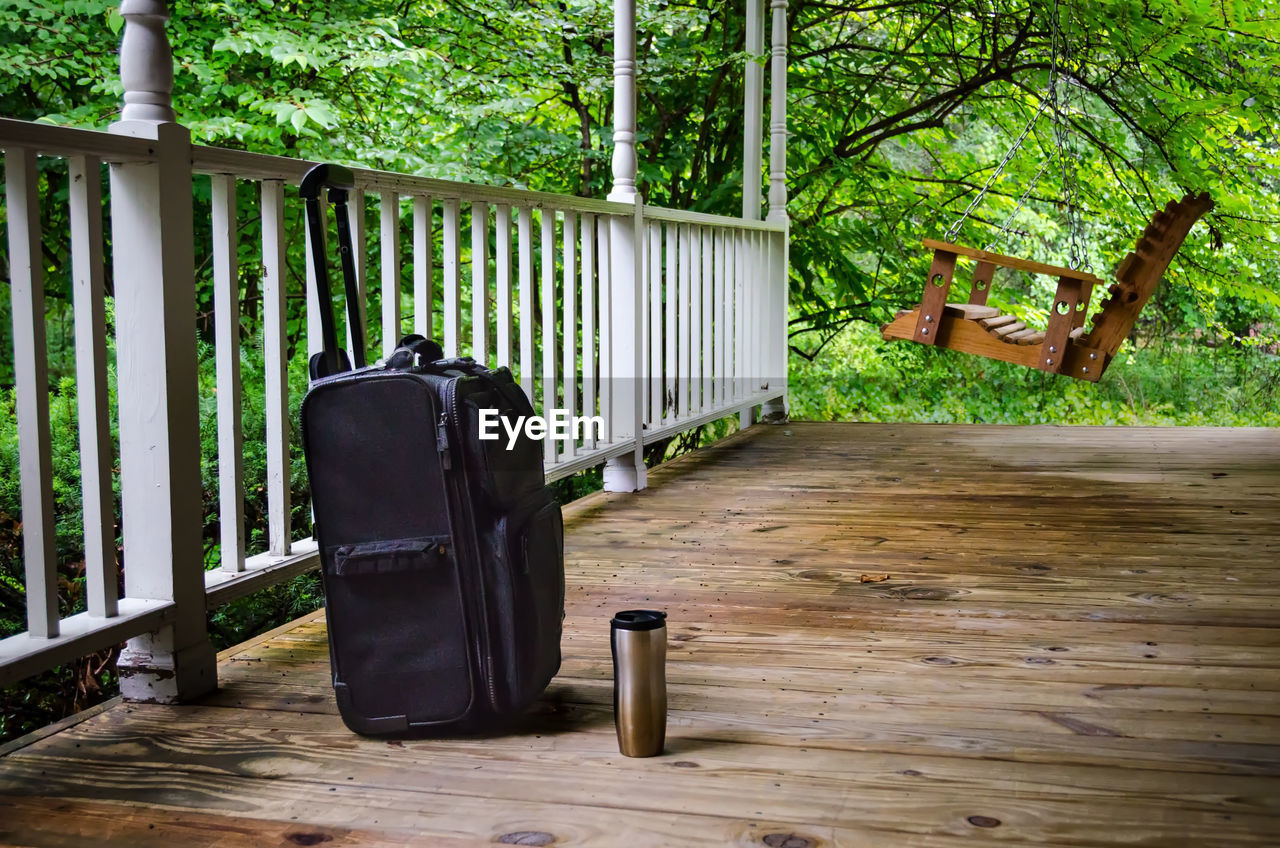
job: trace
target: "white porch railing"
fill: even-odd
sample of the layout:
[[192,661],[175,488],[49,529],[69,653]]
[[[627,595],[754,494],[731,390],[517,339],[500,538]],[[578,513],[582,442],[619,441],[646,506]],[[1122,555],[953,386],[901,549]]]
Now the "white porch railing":
[[[144,138],[2,120],[19,428],[28,632],[0,641],[0,685],[133,637],[177,626],[196,634],[171,646],[178,654],[203,633],[206,610],[317,565],[314,540],[292,541],[286,297],[303,295],[286,269],[286,209],[301,204],[292,190],[312,162],[188,145],[175,137]],[[538,410],[602,417],[603,434],[566,443],[547,441],[546,474],[553,480],[608,460],[638,463],[643,445],[783,396],[786,390],[786,225],[358,169],[350,218],[357,245],[376,237],[381,332],[370,360],[386,355],[403,332],[440,338],[447,352],[511,368]],[[71,181],[69,204],[88,603],[87,611],[61,620],[58,615],[37,157]],[[189,226],[152,232],[166,221],[162,199],[185,194],[172,223],[203,179],[211,185],[222,568],[211,572],[178,541],[200,530],[189,496],[201,483],[190,445],[197,444],[194,313],[178,317],[130,290],[146,259],[128,253],[133,244],[153,245],[164,266],[164,292],[190,304],[191,294],[173,289],[193,279]],[[266,481],[245,481],[242,462],[240,345],[238,253],[243,244],[235,190],[244,181],[254,185],[262,267],[267,465]],[[109,439],[101,164],[110,164],[121,444]],[[266,551],[246,551],[242,498],[246,484],[266,486],[269,517]],[[120,456],[125,520],[125,596],[117,597],[111,485],[115,456]],[[306,285],[307,355],[320,345],[313,269],[306,267]],[[371,288],[366,251],[357,250],[359,289]],[[149,200],[136,179],[163,172]],[[366,217],[376,202],[377,235],[366,233]],[[164,407],[166,426],[157,425],[156,403]]]

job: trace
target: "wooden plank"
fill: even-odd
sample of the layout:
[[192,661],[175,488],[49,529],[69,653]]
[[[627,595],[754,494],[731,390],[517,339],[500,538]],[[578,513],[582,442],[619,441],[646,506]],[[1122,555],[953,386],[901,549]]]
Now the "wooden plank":
[[995,253],[931,239],[923,239],[922,244],[928,249],[948,252],[974,259],[997,266],[1034,273],[1070,278],[1098,284],[1104,282],[1094,275],[1086,272]]
[[[215,304],[215,350],[217,389],[218,477],[220,540],[223,571],[243,572],[245,561],[242,428],[240,354],[240,307],[237,253],[236,179],[232,176],[215,175],[211,179],[211,227],[213,235],[212,255]],[[114,566],[110,578],[115,583]],[[111,563],[116,559],[112,550]]]
[[986,261],[980,261],[975,266],[971,283],[969,303],[975,305],[986,305],[995,269],[994,263]]
[[922,344],[933,345],[937,343],[950,287],[953,281],[957,258],[955,252],[940,249],[935,251],[924,285],[920,307],[917,313],[917,322],[913,333],[912,340]]
[[1014,315],[997,315],[988,318],[980,319],[979,324],[985,328],[990,329],[1012,323],[1018,320]]
[[[322,614],[222,654],[219,691],[193,706],[120,706],[29,744],[0,762],[0,842],[75,845],[93,818],[121,808],[93,838],[103,845],[146,845],[154,826],[174,841],[222,833],[226,845],[312,833],[355,844],[387,836],[491,843],[509,833],[537,831],[566,844],[735,844],[789,844],[957,845],[997,839],[1029,845],[1271,845],[1280,831],[1280,650],[1274,553],[1280,542],[1280,444],[1268,428],[1213,429],[793,424],[752,429],[652,470],[644,496],[599,493],[566,506],[566,615],[562,670],[544,695],[509,733],[387,742],[360,738],[341,727],[333,698]],[[639,605],[668,610],[668,747],[663,757],[621,759],[613,730],[608,611]],[[63,812],[54,826],[40,829],[49,803]],[[973,321],[950,319],[990,339]]]
[[648,229],[649,263],[648,269],[649,283],[649,323],[648,330],[649,370],[647,377],[649,389],[648,407],[645,420],[651,428],[662,421],[663,404],[664,300],[662,294],[663,252],[663,241],[661,225],[656,222],[649,222]]
[[110,433],[106,337],[101,175],[101,162],[92,157],[73,157],[68,160],[73,304],[75,320],[76,384],[88,613],[98,617],[113,617],[118,611],[118,583],[112,474],[114,448]]
[[984,305],[947,303],[943,307],[946,312],[971,320],[990,320],[1001,317],[997,308]]

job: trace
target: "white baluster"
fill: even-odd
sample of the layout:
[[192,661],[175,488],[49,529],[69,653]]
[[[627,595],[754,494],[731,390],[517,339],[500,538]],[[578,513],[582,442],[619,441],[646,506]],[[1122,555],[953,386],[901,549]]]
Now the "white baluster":
[[688,418],[690,411],[690,379],[692,372],[691,341],[691,276],[694,265],[692,259],[692,240],[689,224],[681,224],[679,228],[679,290],[677,306],[677,317],[679,324],[679,335],[678,346],[679,350],[677,392],[678,396],[678,416],[682,419]]
[[534,308],[534,285],[532,231],[532,216],[530,208],[520,207],[517,214],[517,226],[519,281],[519,318],[520,352],[519,371],[521,386],[532,404],[535,396],[534,328],[536,323]]
[[414,331],[429,339],[433,338],[434,326],[433,318],[434,296],[433,259],[433,218],[432,199],[428,196],[416,196],[413,201],[414,221]]
[[[367,341],[367,305],[366,301],[368,253],[366,249],[366,230],[364,192],[355,188],[348,193],[348,219],[353,245],[353,257],[356,275],[357,305],[357,314],[362,337]],[[355,359],[354,341],[351,323],[348,319],[346,323],[346,348],[354,363]]]
[[511,284],[512,279],[511,210],[510,205],[500,204],[495,207],[495,232],[496,246],[495,269],[496,307],[496,364],[500,366],[512,367],[511,347],[512,337],[512,307]]
[[[598,404],[598,389],[596,375],[597,330],[596,325],[596,253],[595,249],[596,221],[594,216],[583,214],[581,222],[582,259],[581,264],[582,317],[582,367],[581,378],[583,403],[582,414],[587,417],[597,414]],[[584,434],[584,447],[595,448],[595,431],[593,428]]]
[[488,269],[488,204],[477,201],[471,204],[471,254],[472,276],[471,356],[482,365],[489,366],[489,292],[487,275]]
[[[110,436],[105,313],[102,203],[100,163],[96,158],[76,156],[69,159],[72,270],[75,325],[76,379],[88,610],[90,616],[111,617],[118,613],[118,600],[115,519],[112,486],[113,446]],[[11,215],[18,211],[16,206],[11,206]]]
[[663,246],[661,224],[655,221],[649,224],[648,240],[649,256],[649,330],[648,334],[649,366],[648,380],[650,396],[646,420],[651,428],[658,426],[662,421],[663,369],[663,302],[661,285],[662,281],[662,252]]
[[666,248],[665,269],[665,300],[666,312],[665,331],[664,396],[661,421],[668,423],[677,416],[678,366],[677,335],[678,274],[679,261],[678,244],[678,226],[668,221],[665,225]]
[[399,219],[400,206],[398,191],[383,191],[380,196],[382,308],[382,355],[385,360],[390,357],[401,336],[400,236]]
[[443,273],[442,284],[444,336],[442,346],[446,357],[457,357],[460,352],[460,326],[461,322],[460,301],[461,260],[460,221],[460,201],[453,198],[443,200]]
[[692,225],[689,230],[690,256],[689,321],[689,391],[690,413],[695,414],[702,412],[701,385],[702,321],[703,301],[702,297],[703,273],[702,227]]
[[[576,254],[576,243],[578,237],[576,215],[567,210],[564,214],[562,234],[563,254],[562,266],[563,284],[562,302],[563,306],[562,342],[563,400],[561,405],[571,420],[575,414],[576,398],[578,382],[577,365],[577,322],[575,293],[577,288],[578,264]],[[576,452],[572,440],[559,445],[560,456],[570,456]]]
[[220,545],[223,571],[244,571],[243,456],[241,422],[240,309],[237,246],[236,178],[230,175],[214,175],[211,179],[211,207],[216,363]]
[[[542,379],[541,414],[547,416],[557,405],[556,377],[555,284],[555,211],[544,207],[541,211],[541,277],[542,325],[541,329]],[[548,464],[556,462],[556,451],[554,442],[547,439],[545,457]]]
[[266,442],[267,458],[268,545],[271,555],[282,557],[290,553],[290,518],[291,508],[289,442],[290,436],[286,348],[287,344],[287,323],[286,236],[284,228],[284,191],[283,182],[268,180],[261,185],[261,210],[263,265],[263,322],[264,330]]
[[34,150],[11,147],[5,154],[6,194],[9,236],[10,280],[19,447],[19,460],[28,632],[36,638],[55,637],[60,632],[57,599],[57,560],[54,518],[45,305],[37,165]]

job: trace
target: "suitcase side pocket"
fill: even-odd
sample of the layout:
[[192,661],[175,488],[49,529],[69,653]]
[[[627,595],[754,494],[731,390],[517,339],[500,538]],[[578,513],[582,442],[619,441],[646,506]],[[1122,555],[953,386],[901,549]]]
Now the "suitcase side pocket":
[[538,696],[559,669],[561,658],[560,648],[564,610],[563,529],[560,504],[549,499],[545,491],[534,501],[540,505],[520,516],[507,516],[501,523],[501,543],[505,548],[510,594],[503,593],[511,611],[502,636],[511,708],[522,708]]
[[465,715],[471,707],[473,692],[462,597],[455,554],[447,536],[372,542],[338,547],[330,551],[326,588],[332,604],[344,613],[330,622],[336,685],[340,685],[339,702],[346,701],[354,718],[369,731],[453,721]]

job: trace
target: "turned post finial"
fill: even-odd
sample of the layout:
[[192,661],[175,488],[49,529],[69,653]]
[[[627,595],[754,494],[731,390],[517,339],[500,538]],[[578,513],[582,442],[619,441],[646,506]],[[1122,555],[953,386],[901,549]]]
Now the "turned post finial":
[[772,26],[770,69],[770,89],[771,100],[770,135],[769,220],[782,221],[787,220],[786,157],[787,123],[787,0],[771,0]]
[[120,13],[125,22],[120,48],[120,75],[124,90],[121,120],[160,123],[174,122],[176,117],[172,107],[172,92],[174,79],[171,50],[166,30],[169,11],[165,0],[121,0]]
[[638,193],[636,182],[638,163],[636,148],[636,13],[635,0],[614,0],[614,130],[613,134],[614,146],[612,157],[613,187],[608,199],[633,203]]

